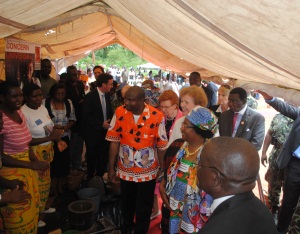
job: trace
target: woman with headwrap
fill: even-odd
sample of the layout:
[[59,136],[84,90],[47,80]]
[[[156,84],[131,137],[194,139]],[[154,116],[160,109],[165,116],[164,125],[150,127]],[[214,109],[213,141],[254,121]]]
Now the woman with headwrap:
[[[186,115],[194,108],[197,106],[201,106],[206,107],[208,102],[207,97],[203,89],[197,86],[191,86],[187,87],[183,87],[180,91],[180,103],[181,111],[179,114],[182,116],[176,119],[172,125],[169,132],[167,131],[168,127],[166,125],[166,131],[168,135],[169,142],[168,147],[169,154],[166,154],[164,158],[164,169],[168,168],[171,160],[178,150],[178,145],[179,149],[182,141],[181,138],[182,138],[181,127]],[[161,225],[163,233],[169,233],[169,210],[162,206],[162,220]],[[166,104],[162,102],[161,103],[162,112],[165,114],[162,107]],[[160,100],[164,100],[164,97],[162,93]],[[174,104],[170,109],[174,108]]]
[[[171,162],[169,167],[165,169],[165,177],[161,183],[160,190],[164,204],[170,211],[169,233],[197,233],[203,226],[207,220],[209,215],[210,206],[212,202],[212,197],[199,189],[197,185],[197,165],[199,162],[202,148],[207,140],[213,137],[217,130],[217,118],[211,111],[203,107],[197,106],[187,115],[182,123],[181,130],[183,143]],[[173,152],[168,149],[166,153]]]

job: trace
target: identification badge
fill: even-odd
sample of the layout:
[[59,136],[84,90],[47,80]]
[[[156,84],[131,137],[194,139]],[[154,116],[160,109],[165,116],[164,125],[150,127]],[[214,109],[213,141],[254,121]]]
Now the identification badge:
[[181,163],[179,169],[180,171],[184,172],[188,172],[190,166],[189,165],[182,162]]
[[35,121],[36,125],[38,125],[42,124],[42,121],[43,120],[39,119]]

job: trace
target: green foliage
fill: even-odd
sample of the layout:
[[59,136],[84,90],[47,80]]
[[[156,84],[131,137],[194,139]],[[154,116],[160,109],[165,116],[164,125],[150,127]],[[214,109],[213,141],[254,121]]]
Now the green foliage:
[[95,51],[95,64],[93,64],[92,59],[92,53],[91,53],[86,57],[82,59],[78,62],[80,69],[86,70],[87,66],[91,68],[95,65],[100,65],[98,64],[106,65],[106,68],[110,67],[110,65],[114,65],[120,68],[124,66],[128,68],[132,67],[136,68],[137,66],[138,65],[146,63],[146,61],[135,54],[131,51],[125,48],[124,48],[118,44],[114,44],[99,50]]

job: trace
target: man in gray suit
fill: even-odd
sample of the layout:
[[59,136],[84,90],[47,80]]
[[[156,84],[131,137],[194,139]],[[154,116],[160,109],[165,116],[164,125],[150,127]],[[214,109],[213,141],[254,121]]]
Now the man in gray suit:
[[279,214],[278,220],[277,229],[279,233],[286,233],[292,217],[294,211],[297,205],[298,200],[300,196],[300,130],[300,109],[296,107],[290,105],[261,91],[258,91],[264,98],[267,103],[282,114],[294,120],[294,123],[291,129],[289,136],[283,146],[282,150],[277,159],[278,169],[286,169],[286,173],[285,182],[283,188],[283,196],[282,205]]
[[254,145],[257,150],[260,150],[261,146],[262,146],[265,132],[265,120],[263,116],[259,113],[247,106],[247,91],[240,87],[238,87],[231,90],[228,99],[228,104],[230,109],[222,113],[219,119],[219,128],[220,136],[229,136],[234,137],[243,138],[249,141]]

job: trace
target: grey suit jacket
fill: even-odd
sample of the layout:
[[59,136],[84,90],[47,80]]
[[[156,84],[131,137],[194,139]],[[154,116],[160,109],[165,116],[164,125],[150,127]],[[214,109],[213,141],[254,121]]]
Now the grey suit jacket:
[[289,163],[292,156],[292,153],[299,147],[300,143],[300,109],[297,107],[292,106],[280,100],[275,98],[274,101],[267,103],[282,114],[294,120],[294,123],[292,127],[288,138],[285,143],[284,142],[283,148],[277,160],[278,167],[281,169],[286,167]]
[[[241,120],[241,121],[236,133],[235,137],[242,138],[248,140],[255,146],[257,150],[260,150],[261,146],[262,146],[265,133],[265,118],[259,113],[249,107],[248,106]],[[228,111],[223,112],[220,117],[219,120],[219,128],[220,136],[232,136],[232,125],[233,117],[234,113],[230,110],[226,110]]]

